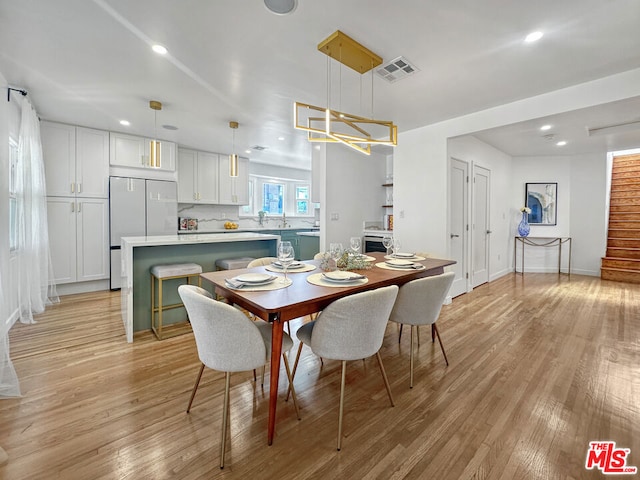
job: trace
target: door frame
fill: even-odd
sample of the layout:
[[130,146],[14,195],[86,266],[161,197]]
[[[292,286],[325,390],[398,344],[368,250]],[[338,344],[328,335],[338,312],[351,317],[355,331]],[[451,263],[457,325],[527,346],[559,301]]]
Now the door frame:
[[451,246],[451,236],[454,232],[452,231],[451,216],[453,202],[451,184],[451,172],[454,162],[459,162],[465,166],[466,178],[462,202],[465,227],[461,233],[463,245],[462,248],[463,260],[462,258],[463,268],[462,274],[464,285],[463,291],[456,291],[455,294],[448,296],[447,301],[454,297],[471,291],[471,277],[469,271],[470,261],[472,260],[471,256],[469,236],[470,230],[470,202],[471,198],[470,191],[470,177],[471,163],[467,161],[453,156],[449,156],[448,167],[448,198],[447,233],[447,248],[449,257],[453,258]]

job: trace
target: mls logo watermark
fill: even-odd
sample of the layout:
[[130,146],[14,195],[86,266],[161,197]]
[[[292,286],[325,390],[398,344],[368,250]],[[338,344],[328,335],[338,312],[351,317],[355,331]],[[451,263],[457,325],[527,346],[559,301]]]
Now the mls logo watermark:
[[585,469],[590,470],[597,468],[604,474],[637,474],[637,466],[626,466],[627,457],[630,452],[629,448],[616,448],[615,442],[608,442],[597,441],[590,442],[585,464]]

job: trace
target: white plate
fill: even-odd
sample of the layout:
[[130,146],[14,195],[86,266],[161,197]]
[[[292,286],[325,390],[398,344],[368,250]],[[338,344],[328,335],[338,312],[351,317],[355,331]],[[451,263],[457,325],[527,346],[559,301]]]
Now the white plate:
[[407,253],[400,252],[393,254],[393,257],[398,258],[414,258],[416,255],[413,253]]
[[248,273],[246,274],[242,274],[235,277],[234,279],[240,282],[245,283],[264,283],[269,281],[275,278],[271,275],[262,273]]
[[410,268],[414,265],[413,261],[400,259],[392,259],[384,261],[386,264],[395,267],[406,268]]
[[[300,268],[304,267],[304,264],[301,262],[292,262],[288,267],[288,269],[293,269]],[[276,261],[272,263],[272,265],[278,268],[283,268],[282,264],[278,261]]]
[[348,282],[363,279],[362,275],[353,272],[345,271],[335,271],[331,272],[326,272],[322,274],[324,279],[335,282]]

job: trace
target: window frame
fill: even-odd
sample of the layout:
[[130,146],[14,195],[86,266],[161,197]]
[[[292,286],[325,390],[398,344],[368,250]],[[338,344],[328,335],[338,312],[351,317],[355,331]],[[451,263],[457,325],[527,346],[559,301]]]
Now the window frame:
[[[314,210],[317,206],[311,200],[312,194],[311,190],[312,188],[311,183],[304,180],[249,174],[249,205],[241,206],[239,212],[239,217],[254,217],[258,216],[258,211],[263,209],[264,202],[263,193],[265,184],[276,184],[283,185],[283,211],[286,216],[290,218],[298,217],[303,218],[314,218]],[[298,213],[296,196],[299,188],[305,188],[306,186],[309,199],[302,199],[308,202],[307,214]],[[279,216],[283,213],[269,213],[270,216]]]

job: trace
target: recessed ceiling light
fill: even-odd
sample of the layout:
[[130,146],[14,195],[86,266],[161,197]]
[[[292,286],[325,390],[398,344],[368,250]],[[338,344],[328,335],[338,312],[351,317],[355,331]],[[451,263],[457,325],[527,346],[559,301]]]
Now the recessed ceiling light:
[[568,143],[565,141],[560,141],[555,144],[558,146],[564,146]]
[[252,153],[251,150],[247,149],[246,151],[245,149],[245,153],[249,154]]
[[320,145],[315,145],[315,149],[318,150],[320,150],[321,146],[320,148]]
[[130,124],[130,122],[126,120],[120,120],[120,122],[119,123],[124,126],[129,126]]
[[551,129],[553,127],[550,125],[544,125],[539,129],[542,131],[546,131]]
[[535,42],[541,39],[544,33],[540,31],[536,31],[531,33],[526,36],[525,41],[526,43],[530,43]]
[[152,46],[152,50],[157,53],[161,55],[165,55],[167,52],[167,48],[159,44],[155,44]]
[[297,0],[264,0],[265,6],[273,13],[280,15],[284,15],[292,13],[296,9],[297,5]]
[[285,139],[285,137],[281,136],[279,137],[278,138],[279,141],[284,141]]

